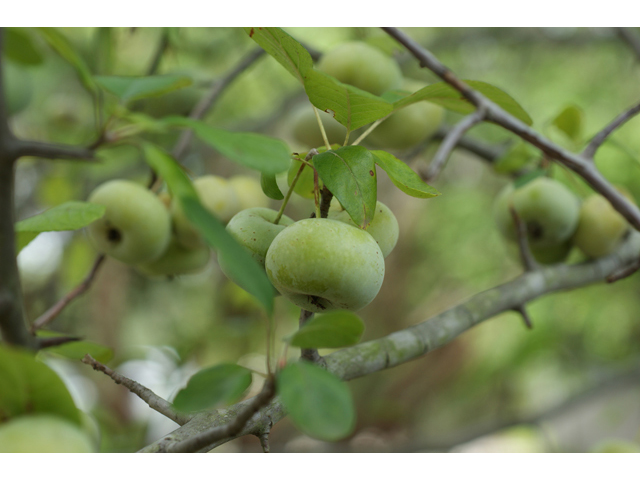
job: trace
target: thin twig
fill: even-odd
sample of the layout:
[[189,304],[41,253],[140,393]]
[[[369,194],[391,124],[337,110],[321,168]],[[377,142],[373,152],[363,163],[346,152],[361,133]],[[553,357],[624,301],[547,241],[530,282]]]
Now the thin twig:
[[453,150],[467,131],[475,125],[483,121],[486,115],[486,109],[481,107],[467,116],[448,132],[423,177],[424,181],[430,181],[436,178],[439,174]]
[[64,308],[76,298],[86,292],[93,281],[100,267],[105,259],[105,255],[99,255],[96,259],[89,273],[82,282],[34,321],[31,327],[31,331],[32,333],[42,328],[53,320],[62,312]]
[[624,40],[634,52],[639,62],[640,60],[640,35],[632,29],[627,27],[620,27],[615,29],[620,38]]
[[[473,138],[464,136],[458,140],[457,147],[465,150],[474,154],[487,162],[492,163],[505,154],[509,147],[509,145],[499,145],[495,146],[487,144]],[[443,140],[449,133],[452,127],[445,126],[441,126],[432,138]]]
[[[257,48],[240,61],[234,68],[221,79],[212,82],[209,92],[196,104],[189,116],[191,119],[200,120],[210,110],[228,86],[242,73],[260,58],[266,52],[261,48]],[[182,133],[173,151],[173,157],[179,159],[185,152],[193,136],[193,132],[189,129],[185,129]]]
[[617,271],[606,277],[607,283],[613,283],[626,278],[632,275],[640,269],[640,258],[637,261],[628,266]]
[[252,399],[243,410],[239,412],[235,419],[226,425],[210,429],[186,440],[169,445],[166,450],[171,453],[183,453],[196,452],[212,444],[221,439],[236,436],[244,427],[254,414],[264,406],[271,401],[275,394],[275,384],[273,378],[268,378],[265,382],[262,391]]
[[185,425],[193,416],[175,411],[171,404],[143,385],[116,372],[96,360],[91,355],[86,354],[82,362],[93,367],[94,370],[99,371],[110,377],[116,384],[120,384],[127,388],[132,393],[136,395],[146,403],[153,409],[180,425]]
[[609,136],[612,133],[621,126],[640,112],[640,102],[619,115],[609,124],[595,136],[593,138],[584,150],[582,154],[585,157],[592,160],[597,150]]
[[516,306],[513,310],[521,315],[525,325],[528,329],[532,329],[533,325],[529,315],[524,306],[525,305],[521,306]]
[[640,230],[640,209],[617,190],[599,171],[593,162],[576,153],[566,150],[543,136],[484,96],[459,79],[456,75],[440,62],[434,55],[397,28],[383,26],[383,30],[407,48],[420,63],[424,67],[428,68],[450,85],[461,93],[461,95],[477,108],[484,107],[487,113],[486,119],[510,131],[536,147],[549,157],[565,165],[579,175],[596,191],[605,197],[611,204],[636,230]]
[[170,42],[170,36],[167,27],[163,27],[163,29],[160,40],[158,43],[151,62],[147,70],[146,75],[150,76],[155,74],[159,67],[162,60],[164,54]]
[[521,260],[525,271],[533,271],[540,268],[531,251],[528,240],[527,227],[524,221],[519,216],[512,204],[509,208],[516,230],[517,239]]

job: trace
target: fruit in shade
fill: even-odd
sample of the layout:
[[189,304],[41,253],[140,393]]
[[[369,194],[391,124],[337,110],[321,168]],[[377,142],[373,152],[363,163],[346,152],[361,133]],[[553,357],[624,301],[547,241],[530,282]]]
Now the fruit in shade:
[[[207,210],[218,218],[221,222],[226,224],[239,210],[240,201],[234,189],[225,178],[213,175],[208,175],[197,178],[193,183],[202,204]],[[191,223],[186,216],[179,202],[174,199],[171,206],[171,214],[173,221],[173,227],[177,240],[184,246],[188,248],[195,248],[205,245],[204,240],[198,230]]]
[[506,239],[513,241],[517,240],[516,228],[510,210],[511,204],[527,228],[527,235],[531,248],[557,246],[568,240],[574,233],[578,223],[580,207],[578,198],[566,187],[557,181],[544,177],[539,177],[515,190],[512,184],[505,187],[498,197],[494,205],[493,213],[499,230]]
[[75,424],[56,416],[43,414],[15,417],[0,425],[0,452],[7,453],[91,453],[96,451],[93,441],[90,436]]
[[[275,219],[279,213],[271,209],[263,208],[252,208],[241,211],[233,217],[227,226],[227,230],[234,239],[243,246],[246,250],[260,265],[264,267],[266,254],[274,238],[288,226],[294,223],[292,219],[283,215],[278,224],[274,224]],[[233,279],[226,257],[218,257],[220,267],[223,272],[228,278]]]
[[270,280],[279,292],[299,307],[314,312],[321,312],[335,309],[360,310],[371,302],[377,295],[383,282],[385,269],[383,256],[379,246],[370,234],[363,230],[333,219],[304,219],[286,228],[275,237],[266,255],[265,269]]
[[168,276],[189,274],[196,273],[204,268],[207,264],[210,257],[210,249],[206,245],[197,247],[193,249],[187,248],[183,246],[176,240],[172,238],[165,252],[157,259],[152,262],[138,265],[135,268],[142,273],[149,276]]
[[[301,105],[292,112],[287,123],[295,140],[309,147],[317,147],[325,145],[312,105],[308,104]],[[333,116],[325,112],[318,110],[319,115],[322,121],[328,139],[331,144],[337,143],[342,145],[346,136],[346,128],[333,118]]]
[[263,192],[259,180],[254,177],[239,175],[230,178],[228,181],[229,185],[234,191],[239,201],[239,207],[240,211],[250,208],[266,208],[269,204],[269,199]]
[[169,214],[163,202],[155,195],[143,186],[127,180],[112,180],[101,185],[90,195],[88,202],[106,206],[106,214],[87,227],[88,238],[96,250],[129,264],[135,264],[153,261],[161,256],[168,244],[171,236],[171,222]]
[[[374,218],[368,226],[366,230],[374,239],[378,244],[385,258],[389,255],[396,245],[399,235],[399,226],[396,218],[392,211],[384,204],[378,201],[376,204],[376,210]],[[340,210],[341,206],[333,204],[329,212],[329,218],[343,222],[358,228],[351,218],[346,210]]]
[[317,64],[319,70],[332,76],[341,82],[351,85],[376,95],[380,95],[385,91],[398,88],[402,82],[402,73],[395,60],[376,48],[363,42],[354,41],[344,43],[325,53]]
[[585,199],[580,210],[579,223],[572,240],[575,245],[586,255],[592,258],[596,258],[610,254],[616,249],[628,229],[629,225],[622,215],[616,211],[602,195],[593,195]]

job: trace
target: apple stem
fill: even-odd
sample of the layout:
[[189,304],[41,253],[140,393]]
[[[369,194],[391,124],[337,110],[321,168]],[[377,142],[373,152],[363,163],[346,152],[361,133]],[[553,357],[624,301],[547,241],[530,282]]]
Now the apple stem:
[[327,149],[327,150],[331,150],[331,146],[328,139],[327,135],[317,109],[314,105],[313,107],[314,111],[324,142]]
[[282,217],[287,204],[290,198],[296,184],[302,172],[307,165],[304,163],[302,163],[287,192],[283,200],[283,202],[274,221],[274,224],[278,224]]

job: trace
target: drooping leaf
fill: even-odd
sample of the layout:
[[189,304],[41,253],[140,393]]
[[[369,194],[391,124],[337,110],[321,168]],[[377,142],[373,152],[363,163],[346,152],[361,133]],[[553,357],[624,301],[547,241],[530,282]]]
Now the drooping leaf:
[[308,70],[304,82],[305,90],[312,104],[323,111],[333,114],[335,119],[350,131],[352,131],[386,116],[392,112],[393,104],[379,97],[357,88],[340,82],[327,74],[314,70]]
[[378,150],[371,152],[374,157],[376,164],[380,166],[387,174],[396,187],[408,195],[418,198],[429,198],[441,195],[439,191],[427,184],[405,163],[386,151]]
[[162,95],[191,85],[192,81],[189,77],[178,75],[154,75],[152,76],[96,76],[95,79],[99,86],[113,94],[123,102],[128,102],[145,98]]
[[39,27],[38,30],[43,37],[54,50],[75,69],[83,85],[89,92],[93,93],[97,92],[97,86],[94,80],[89,67],[84,60],[67,39],[58,29],[51,27]]
[[370,223],[374,216],[377,197],[377,181],[375,165],[373,155],[365,148],[361,146],[345,146],[336,150],[332,150],[313,156],[313,163],[325,186],[329,189],[345,208],[356,225],[365,228]]
[[[75,342],[70,342],[60,345],[51,347],[41,350],[39,354],[43,352],[74,360],[81,360],[87,354],[91,355],[94,359],[104,364],[113,358],[113,350],[103,345],[90,341],[80,340]],[[44,338],[66,336],[66,334],[43,330],[37,332],[37,337]]]
[[252,376],[250,370],[235,364],[223,364],[203,369],[190,378],[186,387],[179,391],[174,401],[174,407],[178,410],[184,412],[191,412],[213,408],[225,403],[230,403],[239,399],[252,382]]
[[232,132],[210,126],[200,121],[182,117],[168,117],[163,120],[170,125],[192,128],[198,137],[229,159],[248,167],[270,175],[282,172],[288,169],[290,162],[290,152],[288,146],[282,141],[262,134],[242,132]]
[[290,338],[289,343],[293,346],[304,348],[340,348],[350,346],[358,343],[365,329],[364,323],[361,318],[354,313],[349,311],[339,310],[316,316],[305,324]]
[[272,199],[277,200],[281,200],[285,198],[279,187],[276,181],[275,175],[262,173],[261,176],[261,187],[266,196]]
[[37,65],[42,63],[43,59],[41,53],[37,50],[30,37],[26,32],[24,28],[10,28],[5,28],[4,39],[4,54],[13,61],[25,65]]
[[581,141],[583,138],[583,132],[584,114],[582,110],[575,105],[568,105],[553,119],[552,124],[562,132],[571,140],[576,143]]
[[[473,112],[476,108],[461,93],[445,82],[440,82],[425,87],[410,95],[397,101],[393,104],[394,110],[399,109],[417,102],[425,100],[442,106],[448,109],[459,113],[466,114]],[[509,113],[528,125],[533,124],[532,120],[525,110],[509,95],[502,90],[490,84],[481,81],[463,80],[469,86],[483,95]]]
[[80,415],[69,392],[63,382],[53,370],[43,363],[36,360],[33,353],[0,345],[0,422],[6,419],[23,414],[46,413],[59,416],[77,424],[81,424]]
[[272,315],[274,290],[266,275],[264,269],[249,255],[245,249],[234,240],[217,218],[201,205],[197,192],[192,183],[174,159],[158,147],[147,142],[144,146],[145,160],[166,182],[174,197],[178,199],[187,218],[200,232],[207,243],[217,251],[219,256],[223,256],[234,279],[241,287],[256,297],[264,307],[268,315]]
[[286,366],[279,374],[277,378],[277,391],[286,411],[297,428],[307,435],[325,441],[337,441],[349,435],[353,430],[355,426],[356,415],[352,397],[347,385],[331,373],[317,366],[307,362],[298,362]]
[[308,70],[313,68],[313,61],[308,51],[298,42],[280,28],[254,27],[245,27],[244,29],[250,37],[270,55],[282,65],[295,77],[302,83]]

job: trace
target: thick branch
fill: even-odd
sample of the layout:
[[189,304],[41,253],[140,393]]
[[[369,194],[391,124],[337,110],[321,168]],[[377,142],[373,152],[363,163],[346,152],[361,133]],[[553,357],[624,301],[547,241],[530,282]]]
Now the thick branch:
[[63,159],[92,160],[95,158],[94,151],[88,148],[65,145],[45,143],[41,142],[26,140],[18,140],[16,146],[18,157],[28,156],[35,157],[39,157],[47,159]]
[[102,372],[114,380],[115,384],[120,384],[124,386],[131,392],[139,397],[153,409],[180,425],[184,425],[192,419],[191,415],[179,413],[174,410],[171,404],[154,393],[154,392],[138,383],[112,370],[108,367],[102,364],[88,354],[82,360],[82,362],[93,367],[94,370]]
[[[593,261],[575,265],[560,264],[525,273],[509,282],[476,295],[465,302],[414,326],[393,333],[385,337],[338,351],[324,357],[328,370],[345,380],[357,378],[413,360],[437,348],[448,344],[456,337],[476,325],[501,313],[513,310],[539,297],[556,291],[573,289],[603,280],[612,273],[636,261],[640,250],[640,233],[633,232],[614,254]],[[226,425],[231,417],[247,405],[247,400],[226,410],[199,414],[193,420],[160,441],[146,447],[141,451],[150,452],[158,451],[166,444],[185,440],[208,428]],[[286,414],[277,398],[244,426],[234,437],[251,434],[260,434],[268,425],[277,423]],[[232,439],[226,438],[218,441],[211,448]]]
[[[247,69],[266,52],[261,48],[257,48],[243,59],[228,73],[222,79],[216,80],[212,83],[209,92],[199,101],[190,114],[190,118],[197,120],[203,118],[206,113],[210,110],[227,87],[242,73]],[[185,129],[182,133],[172,153],[174,158],[179,159],[185,152],[193,136],[193,132],[189,129]]]
[[591,187],[605,197],[618,212],[625,217],[636,230],[640,230],[640,210],[611,185],[602,175],[591,160],[562,148],[540,134],[507,112],[459,79],[430,52],[425,49],[399,29],[392,27],[383,27],[384,31],[404,45],[420,62],[422,66],[428,68],[459,92],[476,107],[486,109],[487,115],[487,120],[499,125],[515,134],[542,151],[548,157],[561,163],[580,175]]
[[597,150],[609,136],[612,133],[621,126],[640,112],[640,103],[633,106],[619,115],[608,125],[594,137],[583,151],[583,156],[592,159],[594,156]]

